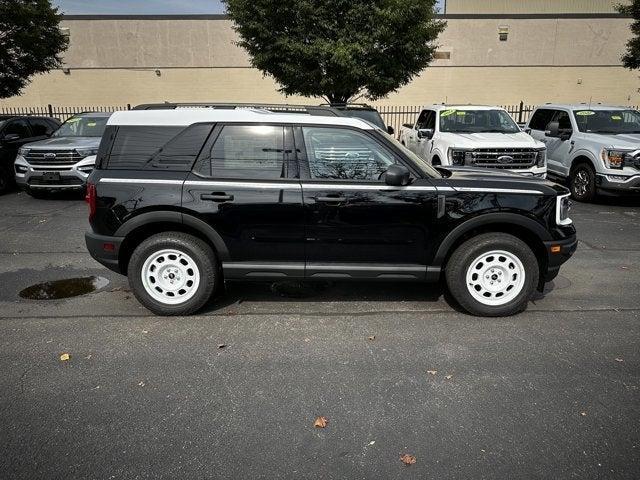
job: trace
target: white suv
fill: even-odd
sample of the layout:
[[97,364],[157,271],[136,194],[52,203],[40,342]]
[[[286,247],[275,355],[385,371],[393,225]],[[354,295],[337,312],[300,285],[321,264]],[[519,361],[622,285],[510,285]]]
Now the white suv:
[[542,141],[547,145],[548,167],[551,175],[564,179],[568,179],[573,198],[579,201],[591,201],[597,193],[640,193],[640,112],[630,108],[587,104],[567,105],[546,104],[537,108],[533,113],[528,123],[526,131],[534,138]]
[[406,124],[402,127],[399,139],[401,143],[433,165],[475,167],[481,167],[508,170],[512,172],[545,178],[547,170],[545,145],[523,132],[504,108],[492,106],[455,105],[433,105],[425,106],[414,124]]

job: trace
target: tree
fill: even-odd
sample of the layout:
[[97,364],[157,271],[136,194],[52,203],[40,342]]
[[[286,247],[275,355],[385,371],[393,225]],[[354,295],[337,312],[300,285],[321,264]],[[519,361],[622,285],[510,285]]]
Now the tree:
[[280,85],[279,91],[287,95],[322,96],[331,103],[344,103],[360,95],[373,100],[381,98],[405,85],[432,61],[436,47],[435,41],[446,26],[446,22],[435,20],[435,0],[225,0],[227,11],[241,39],[238,43],[249,52],[253,66],[275,79]]
[[624,67],[631,69],[636,69],[640,68],[640,0],[632,0],[630,4],[620,5],[615,6],[619,13],[632,17],[634,21],[631,25],[631,30],[633,37],[626,43],[626,51],[621,58]]
[[53,8],[49,0],[0,0],[0,98],[6,98],[20,93],[23,88],[27,85],[34,74],[43,73],[58,67],[62,64],[61,54],[67,49],[68,39],[59,29],[59,22],[61,18],[57,8]]

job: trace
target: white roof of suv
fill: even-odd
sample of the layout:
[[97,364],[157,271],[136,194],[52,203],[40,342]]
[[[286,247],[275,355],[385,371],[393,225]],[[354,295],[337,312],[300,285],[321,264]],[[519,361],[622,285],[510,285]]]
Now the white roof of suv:
[[631,107],[619,106],[596,104],[588,104],[584,103],[574,104],[552,104],[543,104],[536,107],[539,109],[553,109],[557,108],[571,110],[591,110],[595,111],[600,110],[625,110],[634,109]]
[[426,105],[422,107],[422,109],[439,111],[448,110],[494,110],[498,109],[503,110],[503,108],[498,106],[481,105],[459,104],[435,104],[433,105]]
[[114,112],[107,124],[112,125],[141,126],[187,126],[197,123],[207,122],[216,123],[238,123],[242,122],[261,123],[314,124],[327,125],[349,126],[367,130],[376,128],[371,124],[359,118],[330,116],[313,116],[305,114],[291,113],[275,113],[267,110],[251,109],[232,109],[186,108],[166,110],[142,110],[120,111]]

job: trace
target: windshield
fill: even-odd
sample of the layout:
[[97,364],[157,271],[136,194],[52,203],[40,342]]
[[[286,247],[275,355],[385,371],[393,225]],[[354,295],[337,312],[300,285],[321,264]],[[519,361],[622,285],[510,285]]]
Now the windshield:
[[462,110],[451,109],[440,112],[440,132],[463,133],[503,133],[507,134],[520,132],[521,130],[506,111],[500,109],[488,110],[470,110],[468,109]]
[[384,130],[387,128],[382,118],[379,113],[375,110],[355,109],[345,109],[341,111],[346,115],[350,117],[359,118],[367,121],[380,128]]
[[418,167],[427,175],[433,178],[441,178],[442,174],[436,170],[433,166],[427,163],[426,161],[398,142],[394,142],[395,147],[400,148],[406,156],[410,158],[413,163]]
[[105,129],[108,117],[78,116],[73,116],[66,121],[53,135],[55,137],[101,137]]
[[619,134],[640,133],[640,112],[633,110],[578,110],[573,112],[579,131],[591,133]]

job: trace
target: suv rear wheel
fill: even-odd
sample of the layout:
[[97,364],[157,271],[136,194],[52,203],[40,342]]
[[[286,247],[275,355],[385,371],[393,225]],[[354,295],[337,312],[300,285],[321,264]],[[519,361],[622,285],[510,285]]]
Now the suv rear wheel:
[[506,316],[515,314],[524,310],[533,294],[539,278],[539,267],[535,256],[527,244],[512,235],[501,233],[487,233],[470,239],[459,246],[448,261],[446,269],[446,280],[450,291],[455,300],[469,313],[480,316]]
[[595,173],[593,167],[586,163],[581,163],[574,167],[571,171],[569,180],[572,196],[576,201],[587,202],[593,200],[596,194],[595,181]]
[[159,315],[188,315],[194,313],[207,303],[219,281],[216,257],[211,247],[199,238],[179,232],[167,232],[154,235],[145,240],[136,248],[131,257],[128,268],[128,278],[135,296],[146,308]]

